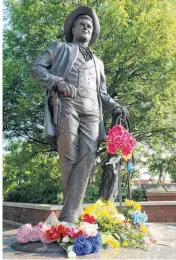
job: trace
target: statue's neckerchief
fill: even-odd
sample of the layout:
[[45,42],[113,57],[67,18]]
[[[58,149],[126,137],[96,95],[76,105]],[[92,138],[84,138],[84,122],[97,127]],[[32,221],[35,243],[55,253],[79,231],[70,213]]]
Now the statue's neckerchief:
[[84,47],[81,43],[79,46],[79,49],[83,56],[86,61],[88,61],[93,58],[92,52],[91,52],[89,47]]

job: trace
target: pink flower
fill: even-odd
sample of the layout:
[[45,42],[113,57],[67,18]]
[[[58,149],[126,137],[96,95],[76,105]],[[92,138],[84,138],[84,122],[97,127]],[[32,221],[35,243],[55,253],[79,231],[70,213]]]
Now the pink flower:
[[42,228],[43,224],[42,221],[35,226],[33,228],[31,224],[26,224],[20,227],[17,232],[17,241],[20,243],[25,243],[37,241],[40,241],[40,236],[42,232]]
[[125,128],[119,125],[117,125],[108,131],[108,135],[106,138],[107,146],[107,150],[109,154],[115,154],[119,151],[124,155],[126,156],[130,154],[136,144],[136,141],[132,134],[128,132]]
[[70,234],[68,235],[72,238],[76,239],[78,236],[83,235],[83,234],[82,230],[77,229],[79,228],[73,227],[70,229]]
[[17,241],[20,243],[28,243],[29,241],[29,237],[32,232],[33,228],[32,228],[31,224],[26,224],[24,225],[18,229],[17,234]]
[[115,154],[116,152],[116,147],[114,143],[110,142],[108,143],[107,144],[107,150],[109,154]]

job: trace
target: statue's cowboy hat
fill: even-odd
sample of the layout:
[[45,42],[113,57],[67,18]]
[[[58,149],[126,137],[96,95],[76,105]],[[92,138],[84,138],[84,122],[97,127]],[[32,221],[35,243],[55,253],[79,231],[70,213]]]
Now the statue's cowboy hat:
[[94,44],[96,40],[99,35],[100,31],[100,26],[98,17],[94,10],[92,8],[85,6],[80,6],[74,10],[66,17],[64,25],[64,30],[65,38],[67,42],[72,42],[73,38],[72,31],[72,27],[75,20],[81,15],[87,15],[92,18],[93,27],[93,31],[91,39],[89,45],[90,45]]

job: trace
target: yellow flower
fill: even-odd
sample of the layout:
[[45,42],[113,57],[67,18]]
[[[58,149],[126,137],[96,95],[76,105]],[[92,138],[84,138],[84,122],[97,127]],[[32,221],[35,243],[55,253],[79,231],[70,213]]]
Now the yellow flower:
[[127,200],[126,198],[125,203],[128,207],[132,207],[135,211],[140,211],[141,209],[141,208],[140,204],[132,200]]
[[98,223],[99,227],[103,227],[103,229],[107,231],[112,229],[112,224],[111,223],[107,223],[103,221],[98,221]]
[[127,223],[131,223],[132,222],[130,218],[128,218],[127,221]]
[[119,218],[115,218],[113,222],[115,224],[119,224],[123,223],[123,220]]
[[94,216],[97,209],[98,208],[96,204],[92,204],[88,206],[84,209],[83,214],[88,214],[92,216]]
[[111,216],[113,216],[118,213],[118,211],[114,203],[115,202],[109,201],[111,200],[107,201],[106,201],[100,198],[100,199],[95,202],[95,203],[90,205],[84,209],[84,214],[88,214],[95,217],[95,218],[101,214],[101,216],[107,216],[108,213],[108,217]]
[[144,225],[140,225],[140,231],[145,233],[149,231],[148,229],[149,228]]
[[107,204],[107,207],[113,211],[116,211],[117,213],[117,209],[116,206],[114,202],[110,200],[108,200],[106,206]]
[[106,211],[99,211],[101,212],[97,212],[95,216],[96,219],[100,219],[103,218],[106,222],[113,223],[115,218],[113,218],[115,217],[108,212]]
[[123,155],[121,156],[126,160],[128,160],[132,158],[132,153],[128,154],[127,156]]
[[119,246],[119,245],[118,241],[117,241],[113,239],[109,239],[107,242],[107,244],[108,244],[114,248],[118,248]]
[[124,240],[123,240],[121,244],[122,247],[128,247],[129,245],[128,241]]
[[104,210],[103,210],[101,211],[100,211],[96,213],[96,217],[100,218],[98,217],[104,217],[108,218],[112,216],[109,214],[110,213]]
[[112,235],[103,233],[101,235],[102,239],[102,243],[105,244],[106,244],[114,248],[118,248],[119,247],[119,243]]
[[99,199],[94,203],[97,205],[101,206],[101,207],[106,205],[107,201],[101,198]]

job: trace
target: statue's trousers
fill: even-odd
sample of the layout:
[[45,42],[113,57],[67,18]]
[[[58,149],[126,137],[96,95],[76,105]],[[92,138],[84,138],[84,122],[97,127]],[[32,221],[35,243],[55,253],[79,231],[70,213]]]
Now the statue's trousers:
[[82,205],[86,190],[89,178],[94,164],[97,147],[97,142],[99,131],[99,115],[96,114],[90,111],[86,113],[81,113],[82,107],[79,111],[79,104],[77,104],[75,110],[72,103],[68,101],[69,102],[62,102],[62,109],[61,113],[60,120],[59,136],[57,141],[58,143],[59,158],[60,162],[62,177],[62,183],[64,198],[64,204],[59,217],[61,221],[73,222],[78,219],[79,215],[82,214]]

